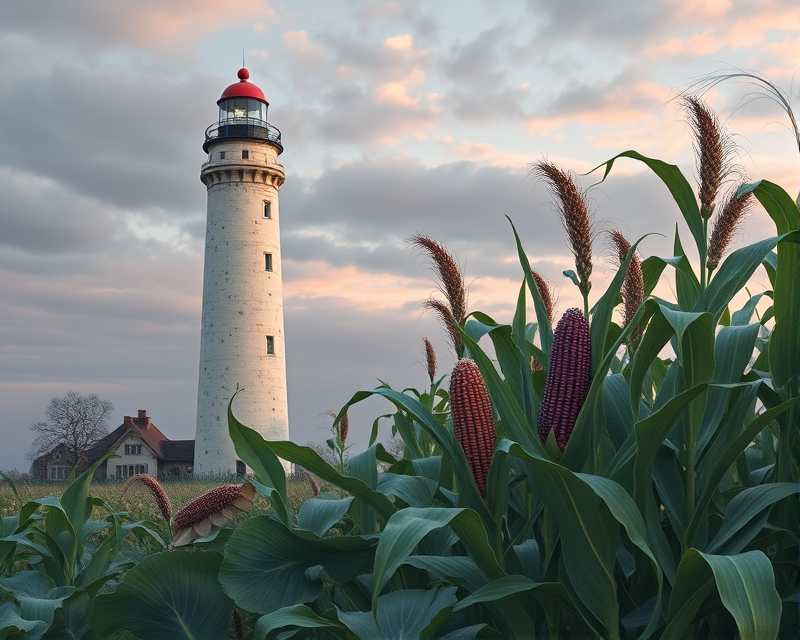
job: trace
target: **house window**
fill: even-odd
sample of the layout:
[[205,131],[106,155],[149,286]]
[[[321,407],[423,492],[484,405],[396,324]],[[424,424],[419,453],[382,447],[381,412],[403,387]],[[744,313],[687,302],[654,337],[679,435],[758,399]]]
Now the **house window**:
[[125,455],[142,455],[142,445],[141,444],[137,445],[125,445]]
[[56,467],[50,467],[48,470],[48,480],[64,480],[68,479],[71,471],[69,467],[63,466]]
[[236,474],[239,475],[244,475],[246,472],[246,468],[245,463],[237,459],[236,464]]
[[141,474],[148,473],[148,464],[144,464],[140,465],[116,465],[116,479],[125,479],[137,474]]
[[272,254],[268,253],[265,253],[265,270],[268,271],[273,271],[273,265]]
[[226,152],[222,151],[221,153],[220,151],[220,160],[224,160],[226,156]]
[[242,150],[242,159],[249,159],[249,150]]
[[263,214],[265,218],[269,218],[270,219],[272,218],[271,213],[271,202],[269,201],[264,201],[264,205]]
[[266,336],[266,353],[269,355],[274,355],[275,353],[274,336]]

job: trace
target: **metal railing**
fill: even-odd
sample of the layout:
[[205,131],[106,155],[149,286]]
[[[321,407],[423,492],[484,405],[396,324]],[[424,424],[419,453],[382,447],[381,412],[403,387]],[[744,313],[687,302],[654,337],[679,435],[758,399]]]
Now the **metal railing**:
[[276,127],[262,120],[253,118],[231,118],[211,125],[206,129],[203,149],[207,152],[209,143],[218,140],[232,138],[254,138],[268,141],[276,144],[282,153],[281,133]]

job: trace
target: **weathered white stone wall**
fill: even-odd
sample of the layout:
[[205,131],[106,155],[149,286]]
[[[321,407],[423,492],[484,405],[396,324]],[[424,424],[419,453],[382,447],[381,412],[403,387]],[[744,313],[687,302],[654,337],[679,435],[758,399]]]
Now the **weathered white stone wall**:
[[[264,141],[220,141],[209,148],[209,161],[202,166],[201,178],[208,188],[201,344],[194,474],[235,473],[237,456],[228,434],[227,406],[237,387],[242,388],[233,405],[234,414],[244,424],[257,430],[267,439],[289,440],[280,246],[278,191],[284,179],[283,167],[277,163],[277,149]],[[267,354],[267,336],[273,336],[275,354]],[[265,253],[272,254],[272,272],[265,269]],[[271,218],[264,218],[265,200],[271,201]],[[249,151],[249,159],[242,160],[242,150]]]

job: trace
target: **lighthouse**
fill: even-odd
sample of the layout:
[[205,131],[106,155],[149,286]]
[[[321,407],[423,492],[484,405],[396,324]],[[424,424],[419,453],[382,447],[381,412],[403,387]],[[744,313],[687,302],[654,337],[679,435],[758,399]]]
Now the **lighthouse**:
[[247,68],[238,71],[239,81],[226,88],[218,102],[219,120],[206,129],[203,149],[208,155],[199,175],[207,190],[207,213],[194,475],[245,473],[245,464],[238,459],[228,431],[227,407],[237,389],[242,389],[234,401],[233,412],[242,423],[258,431],[266,439],[289,440],[279,222],[280,218],[278,194],[286,176],[278,158],[283,150],[280,131],[267,122],[268,103],[261,89],[250,82]]

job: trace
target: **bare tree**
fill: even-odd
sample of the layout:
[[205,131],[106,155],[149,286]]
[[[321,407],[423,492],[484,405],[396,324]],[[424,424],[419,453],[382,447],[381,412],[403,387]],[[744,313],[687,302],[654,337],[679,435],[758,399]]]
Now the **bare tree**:
[[84,396],[70,390],[62,397],[52,398],[45,411],[48,420],[31,424],[30,429],[37,434],[27,458],[34,459],[51,451],[60,444],[66,448],[66,465],[75,466],[92,445],[109,432],[107,421],[113,409],[112,403],[102,399],[96,394]]

